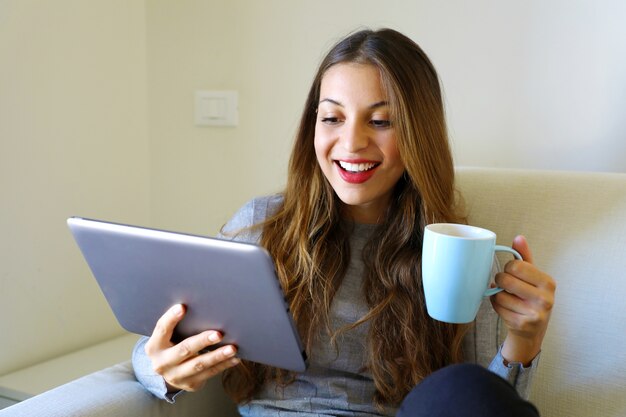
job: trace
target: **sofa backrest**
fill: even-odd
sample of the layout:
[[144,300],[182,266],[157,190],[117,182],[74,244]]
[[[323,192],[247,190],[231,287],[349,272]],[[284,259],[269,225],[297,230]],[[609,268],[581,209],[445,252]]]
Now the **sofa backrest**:
[[531,400],[539,407],[542,417],[609,416],[626,416],[626,174],[580,173],[469,168],[458,168],[456,184],[464,197],[470,224],[487,228],[496,232],[499,244],[510,245],[515,234],[524,234],[528,239],[537,265],[557,280],[556,301],[541,356],[538,373],[531,392]]

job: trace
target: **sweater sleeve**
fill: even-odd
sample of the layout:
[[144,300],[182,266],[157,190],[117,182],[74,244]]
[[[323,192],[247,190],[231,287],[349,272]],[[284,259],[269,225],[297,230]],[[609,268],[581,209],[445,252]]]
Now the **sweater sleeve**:
[[528,367],[524,367],[522,363],[515,362],[511,363],[505,363],[505,361],[501,354],[501,345],[496,355],[488,367],[488,369],[508,381],[517,391],[522,398],[527,399],[529,398],[533,376],[535,375],[539,361],[540,353],[536,356]]
[[144,336],[136,343],[132,353],[132,364],[136,379],[140,382],[145,389],[157,398],[165,400],[170,403],[174,403],[177,396],[184,391],[168,392],[168,391],[163,377],[154,371],[150,360],[145,351],[145,345],[149,338]]

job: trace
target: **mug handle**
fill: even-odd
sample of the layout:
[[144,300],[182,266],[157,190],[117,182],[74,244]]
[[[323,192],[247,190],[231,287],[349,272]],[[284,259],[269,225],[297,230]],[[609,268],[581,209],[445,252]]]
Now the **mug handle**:
[[[516,251],[513,249],[507,246],[499,245],[495,245],[495,247],[494,251],[502,251],[511,253],[515,258],[519,260],[523,260],[522,256]],[[495,288],[490,288],[485,291],[484,296],[491,296],[498,293],[502,291],[503,289],[499,287],[493,287]]]

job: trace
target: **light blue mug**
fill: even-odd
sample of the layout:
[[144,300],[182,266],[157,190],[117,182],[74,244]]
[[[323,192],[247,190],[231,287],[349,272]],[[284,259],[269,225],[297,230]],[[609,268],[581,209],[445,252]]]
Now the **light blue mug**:
[[422,254],[422,279],[428,315],[437,320],[452,323],[469,323],[475,319],[483,298],[503,290],[499,288],[489,288],[492,267],[495,251],[503,251],[511,253],[518,259],[522,259],[521,255],[512,248],[496,244],[496,234],[489,230],[467,225],[446,223],[438,223],[425,226]]

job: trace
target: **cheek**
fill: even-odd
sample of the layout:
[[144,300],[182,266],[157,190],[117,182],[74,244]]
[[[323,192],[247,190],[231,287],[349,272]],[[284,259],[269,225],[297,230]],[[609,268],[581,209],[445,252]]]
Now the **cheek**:
[[324,136],[320,134],[319,130],[316,128],[314,140],[314,147],[317,159],[320,164],[323,164],[323,162],[327,161],[330,148],[329,141],[325,140]]
[[400,165],[404,170],[404,165],[402,161],[395,136],[396,135],[390,135],[384,142],[381,146],[381,149],[387,160],[393,163],[393,165]]
[[404,165],[402,161],[402,159],[398,150],[396,146],[391,150],[390,155],[390,157],[398,167],[404,169]]

